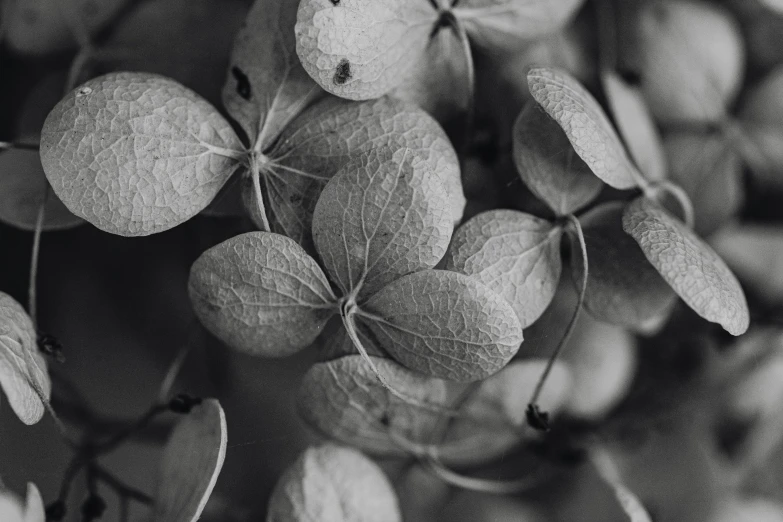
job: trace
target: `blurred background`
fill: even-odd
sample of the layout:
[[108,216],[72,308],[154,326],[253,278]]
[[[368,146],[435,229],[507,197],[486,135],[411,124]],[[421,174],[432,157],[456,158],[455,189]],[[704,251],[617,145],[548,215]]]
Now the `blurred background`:
[[[577,451],[588,441],[598,440],[615,454],[627,486],[641,498],[655,522],[783,520],[783,454],[778,448],[783,426],[783,164],[779,153],[761,164],[735,154],[721,131],[709,122],[672,123],[666,109],[674,102],[658,99],[654,81],[678,82],[676,69],[667,62],[690,52],[721,70],[710,89],[725,85],[721,108],[732,121],[757,122],[783,135],[783,78],[783,24],[783,14],[760,0],[607,0],[613,11],[622,77],[643,90],[663,137],[670,174],[692,196],[699,230],[722,255],[744,284],[754,323],[747,335],[734,340],[678,304],[667,321],[637,336],[584,315],[564,357],[573,366],[578,387],[558,430],[570,435],[548,447],[560,466],[557,476],[523,495],[504,497],[453,490],[417,468],[383,461],[398,490],[407,521],[626,521],[611,492]],[[170,231],[144,238],[121,238],[86,225],[43,233],[38,281],[39,325],[63,344],[64,363],[49,360],[55,389],[71,389],[69,397],[83,396],[91,415],[62,403],[61,416],[70,423],[114,425],[141,416],[155,399],[168,367],[185,345],[192,348],[173,391],[219,398],[226,412],[229,438],[226,462],[204,520],[260,520],[277,477],[314,438],[295,414],[294,399],[301,376],[318,357],[317,348],[285,360],[261,360],[228,351],[199,324],[190,308],[186,287],[190,265],[206,249],[251,227],[229,192],[219,206]],[[510,126],[528,98],[523,69],[532,62],[566,67],[603,101],[598,74],[601,30],[600,1],[589,0],[564,32],[510,56],[477,56],[477,129],[463,172],[469,216],[489,208],[514,208],[542,215],[547,211],[520,183],[510,160]],[[247,0],[133,0],[108,22],[95,25],[95,43],[106,51],[85,70],[84,78],[116,70],[141,70],[164,74],[184,83],[219,107],[231,45],[251,3]],[[0,48],[0,140],[35,141],[47,113],[60,98],[75,50],[73,39],[64,35],[56,53],[42,51],[31,30],[36,20],[29,25]],[[2,398],[0,402],[0,473],[7,488],[22,493],[28,480],[38,484],[46,501],[55,499],[71,455],[50,419],[31,427],[21,425]],[[101,462],[130,484],[150,493],[158,470],[161,445],[175,416],[170,413]],[[33,234],[26,225],[5,220],[0,199],[0,289],[26,304]],[[526,332],[521,358],[546,356],[554,347],[576,302],[569,275],[544,317]],[[41,175],[34,153],[0,152],[0,180],[15,175]],[[490,478],[524,472],[524,457],[512,453],[492,465],[463,471]],[[79,520],[76,507],[87,492],[80,478],[74,487],[71,520]],[[103,520],[118,520],[116,498],[105,491],[109,508]],[[6,18],[26,2],[4,0],[2,14]],[[783,139],[774,134],[760,146],[783,150]],[[73,0],[87,17],[97,10],[89,0]],[[136,521],[147,511],[135,505]],[[29,3],[43,9],[47,2]],[[617,196],[607,189],[604,199]]]

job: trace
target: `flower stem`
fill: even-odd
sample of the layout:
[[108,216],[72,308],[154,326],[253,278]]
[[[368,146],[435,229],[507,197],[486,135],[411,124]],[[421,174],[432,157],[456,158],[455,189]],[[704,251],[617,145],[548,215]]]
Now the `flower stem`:
[[572,335],[583,305],[585,297],[588,278],[589,263],[588,262],[587,251],[584,234],[579,221],[574,215],[569,215],[568,220],[574,227],[579,242],[582,259],[582,277],[579,292],[578,302],[573,314],[567,326],[564,334],[554,351],[550,356],[544,371],[539,379],[529,402],[529,407],[536,408],[544,385],[552,369],[562,350]]
[[13,149],[22,150],[39,151],[39,143],[24,143],[12,142],[0,141],[0,150],[8,150]]
[[270,224],[267,217],[266,210],[260,183],[260,169],[256,162],[254,161],[249,172],[252,180],[256,201],[258,213],[262,223],[262,230],[266,232],[271,232]]
[[37,312],[37,278],[39,262],[41,238],[45,216],[46,205],[50,195],[50,187],[47,182],[44,189],[44,195],[39,207],[36,222],[32,246],[28,292],[28,308],[34,327],[38,329]]

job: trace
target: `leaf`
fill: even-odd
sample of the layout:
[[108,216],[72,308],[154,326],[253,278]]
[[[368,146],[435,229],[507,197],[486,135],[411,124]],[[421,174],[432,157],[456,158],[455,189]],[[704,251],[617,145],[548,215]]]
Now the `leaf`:
[[589,203],[598,196],[603,187],[601,180],[595,176],[585,162],[577,155],[560,126],[534,104],[528,104],[518,117],[513,128],[513,158],[520,177],[527,187],[540,199],[559,215],[563,216],[571,214]]
[[779,0],[757,0],[762,4],[768,9],[772,11],[777,14],[783,14],[783,1]]
[[630,21],[634,41],[620,48],[631,55],[627,59],[640,74],[642,90],[651,112],[660,124],[673,124],[680,122],[718,122],[726,116],[726,110],[738,93],[743,82],[745,63],[745,45],[739,25],[730,13],[721,6],[701,1],[648,2],[639,10],[636,19]]
[[428,3],[420,0],[397,0],[393,2],[381,0],[340,0],[336,3],[331,0],[303,0],[299,6],[296,27],[297,53],[305,70],[324,90],[341,97],[356,100],[377,98],[387,93],[401,82],[425,51],[430,34],[434,28],[439,14]]
[[75,30],[83,30],[88,34],[93,34],[114,16],[123,7],[123,0],[7,0],[2,3],[2,11],[0,15],[5,31],[4,40],[15,52],[26,55],[43,55],[61,52],[65,49],[76,45],[77,41],[73,34]]
[[0,519],[6,522],[45,522],[45,514],[43,502],[40,492],[34,483],[27,483],[27,494],[24,507],[21,501],[16,495],[9,491],[0,491]]
[[721,134],[714,134],[680,131],[667,133],[664,144],[669,164],[669,175],[688,195],[693,205],[695,219],[694,230],[701,235],[708,235],[720,228],[740,212],[744,199],[743,167],[740,157]]
[[272,164],[266,177],[269,187],[269,207],[272,212],[274,229],[306,245],[309,244],[312,214],[321,191],[327,182],[352,159],[373,149],[383,149],[393,153],[406,151],[411,164],[432,172],[431,176],[439,178],[448,194],[448,205],[452,221],[456,222],[461,219],[466,201],[462,189],[458,159],[451,144],[443,130],[434,119],[412,104],[384,96],[378,100],[354,103],[334,98],[320,102],[306,110],[286,128],[274,148],[267,153]]
[[403,443],[421,444],[428,443],[438,420],[438,414],[430,410],[412,405],[413,401],[437,408],[446,406],[448,395],[445,381],[425,376],[407,369],[392,360],[376,357],[371,357],[381,374],[395,389],[401,390],[410,401],[406,402],[381,385],[369,364],[360,355],[350,355],[313,365],[303,379],[297,398],[297,408],[304,421],[318,432],[328,437],[355,447],[374,455],[403,457],[410,453]]
[[[598,321],[586,314],[581,314],[574,333],[564,349],[562,357],[571,371],[573,392],[563,409],[570,415],[590,422],[600,421],[627,396],[634,381],[639,361],[636,337],[626,329]],[[534,336],[532,331],[528,337]]]
[[240,123],[252,145],[261,151],[266,149],[292,119],[321,91],[304,70],[296,54],[295,27],[298,3],[287,0],[256,0],[251,8],[246,21],[236,38],[223,91],[223,99],[226,109],[233,118]]
[[32,321],[20,304],[8,295],[0,291],[0,385],[7,396],[12,409],[22,422],[28,425],[36,424],[43,416],[45,409],[42,399],[49,400],[51,389],[51,382],[48,375],[46,361],[38,351],[37,344],[37,334]]
[[380,467],[356,450],[331,444],[307,448],[294,463],[284,472],[272,493],[266,522],[347,522],[351,521],[376,522],[402,522],[396,495],[392,486]]
[[464,49],[452,30],[441,29],[430,38],[425,51],[401,82],[390,91],[390,95],[416,104],[446,127],[452,124],[466,111],[471,101],[469,74]]
[[457,229],[444,261],[445,269],[465,274],[484,284],[510,303],[519,318],[521,327],[525,328],[537,320],[552,300],[558,285],[561,271],[560,244],[562,228],[542,219],[520,212],[508,210],[496,210],[481,213]]
[[41,158],[44,170],[56,194],[74,214],[85,219],[104,231],[127,236],[147,235],[169,229],[189,219],[209,204],[239,165],[236,159],[242,146],[227,121],[203,99],[178,83],[156,75],[141,73],[113,73],[89,81],[68,94],[52,111],[44,124],[41,139]]
[[783,104],[780,99],[783,92],[783,67],[776,67],[751,89],[744,98],[738,114],[741,135],[738,139],[748,141],[747,146],[739,148],[744,160],[750,168],[753,179],[763,189],[769,188],[780,190],[783,184],[780,172],[783,167],[783,153],[780,148],[783,142]]
[[628,84],[617,74],[612,71],[604,71],[601,75],[602,85],[614,120],[631,157],[638,167],[640,171],[648,181],[663,181],[666,177],[667,171],[666,158],[660,136],[640,89]]
[[501,369],[517,351],[523,338],[521,326],[514,310],[504,299],[482,284],[462,274],[440,270],[427,270],[402,277],[383,288],[360,306],[358,316],[377,339],[377,343],[399,362],[409,368],[436,377],[457,381],[473,381],[485,378]]
[[738,225],[723,228],[710,238],[710,244],[744,284],[765,302],[771,304],[783,301],[783,281],[778,278],[769,278],[770,274],[783,273],[783,229],[774,225]]
[[235,350],[266,357],[283,357],[293,354],[313,342],[330,317],[336,312],[336,300],[323,273],[317,263],[295,241],[280,235],[263,232],[250,232],[232,238],[206,251],[192,266],[188,287],[195,313],[207,329]]
[[453,9],[453,13],[464,26],[473,41],[479,46],[492,51],[506,50],[511,51],[518,50],[528,43],[565,26],[583,4],[583,0],[537,0],[531,1],[509,0],[466,0],[461,2]]
[[727,498],[723,498],[719,504],[715,509],[715,517],[710,522],[779,522],[783,521],[783,505],[770,499],[758,498],[744,498],[735,494]]
[[749,323],[749,313],[743,291],[735,277],[725,264],[712,249],[690,230],[652,201],[642,197],[630,203],[623,214],[623,229],[637,241],[648,259],[680,297],[698,314],[707,320],[719,324],[732,335],[740,335],[747,330]]
[[[584,307],[598,320],[636,330],[643,330],[645,325],[673,306],[676,295],[648,260],[633,238],[624,232],[622,219],[624,204],[620,202],[609,202],[596,207],[581,218],[589,263],[589,274]],[[576,237],[572,237],[572,275],[575,283],[579,288],[583,275],[582,262]]]
[[369,295],[403,275],[434,267],[446,252],[454,228],[447,210],[448,198],[440,179],[404,150],[390,154],[386,151],[376,150],[357,158],[346,165],[325,187],[316,206],[313,219],[313,236],[316,248],[327,271],[345,295],[351,294],[361,296]]
[[534,99],[561,127],[577,153],[597,176],[607,184],[617,189],[628,189],[636,187],[639,173],[631,163],[621,142],[603,110],[593,96],[575,79],[568,73],[560,69],[539,67],[531,69],[528,73],[528,86]]
[[[20,150],[8,150],[0,153],[0,221],[23,230],[31,231],[35,229],[40,206],[44,199],[45,190],[48,183],[42,168],[40,158],[34,151]],[[73,215],[54,194],[50,193],[45,208],[45,218],[42,227],[44,231],[67,229],[77,226],[84,221]]]
[[[467,418],[455,418],[443,444],[438,447],[438,457],[449,466],[469,466],[482,465],[500,457],[531,435],[522,428],[526,421],[526,409],[537,383],[548,361],[542,359],[515,361],[484,381],[459,410]],[[572,383],[570,371],[564,363],[556,362],[542,389],[542,393],[537,403],[542,409],[551,415],[556,415],[570,397]]]
[[224,462],[227,444],[227,434],[225,414],[217,399],[206,399],[183,418],[174,428],[164,449],[153,509],[153,519],[157,522],[194,522],[199,519],[218,478]]

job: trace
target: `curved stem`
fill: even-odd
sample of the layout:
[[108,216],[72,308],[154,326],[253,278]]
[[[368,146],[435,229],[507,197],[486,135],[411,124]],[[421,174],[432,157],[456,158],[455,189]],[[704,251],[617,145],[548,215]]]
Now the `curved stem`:
[[539,485],[554,475],[551,468],[549,472],[543,475],[538,473],[517,479],[507,480],[495,480],[464,476],[445,467],[438,461],[432,458],[428,458],[423,461],[423,464],[427,469],[447,483],[454,486],[469,490],[493,494],[506,494],[521,493]]
[[409,405],[436,413],[452,416],[463,416],[459,411],[434,404],[429,404],[407,396],[393,387],[381,373],[364,346],[358,336],[352,312],[345,313],[341,311],[341,316],[348,335],[360,355],[370,367],[383,387],[387,389],[392,395]]
[[266,210],[260,183],[260,170],[256,162],[253,162],[252,167],[249,171],[252,179],[258,210],[262,223],[262,229],[266,232],[270,232],[271,228],[267,217]]
[[37,312],[37,277],[40,253],[41,233],[42,235],[46,206],[50,193],[50,187],[47,182],[44,189],[44,195],[39,207],[36,222],[32,248],[28,289],[28,308],[34,327],[38,329]]
[[465,154],[470,145],[470,140],[474,123],[475,111],[475,67],[469,38],[463,25],[458,18],[455,18],[453,24],[454,30],[462,47],[463,53],[466,63],[467,88],[468,96],[466,109],[464,134],[460,149],[460,157],[464,159]]
[[564,334],[557,346],[551,355],[543,372],[537,383],[533,393],[529,402],[529,406],[535,408],[540,397],[544,385],[552,369],[562,350],[567,343],[573,332],[584,302],[588,278],[589,266],[587,254],[587,250],[584,235],[579,220],[573,215],[569,215],[567,218],[574,227],[579,241],[582,259],[582,277],[579,292],[578,302],[574,312],[567,326]]
[[667,180],[661,183],[660,187],[666,191],[676,199],[682,210],[685,224],[690,228],[693,228],[695,221],[695,212],[689,196],[679,185]]
[[0,141],[0,150],[11,150],[9,149],[26,150],[37,151],[41,148],[38,143],[26,143],[12,142]]
[[[175,358],[168,369],[159,389],[158,398],[158,403],[164,403],[170,394],[176,380],[192,347],[191,343],[187,342],[179,351]],[[200,331],[196,328],[192,328],[191,332]]]

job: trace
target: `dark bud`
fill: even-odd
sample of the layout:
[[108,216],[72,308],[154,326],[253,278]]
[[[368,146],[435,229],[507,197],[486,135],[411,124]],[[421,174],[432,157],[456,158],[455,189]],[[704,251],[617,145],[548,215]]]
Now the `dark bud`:
[[56,360],[57,362],[62,363],[66,361],[63,353],[63,346],[56,337],[46,333],[42,333],[38,336],[37,343],[40,351]]
[[50,504],[45,508],[46,522],[59,522],[63,520],[67,512],[66,506],[64,501],[60,500],[56,500]]
[[528,425],[537,430],[545,432],[550,431],[549,418],[549,414],[546,412],[542,412],[537,405],[529,404],[526,411],[526,418]]
[[170,400],[168,407],[172,412],[183,414],[188,414],[194,406],[200,405],[203,399],[189,396],[185,394],[179,394]]
[[93,494],[86,499],[81,508],[83,522],[91,522],[101,518],[106,508],[105,501],[100,497]]

